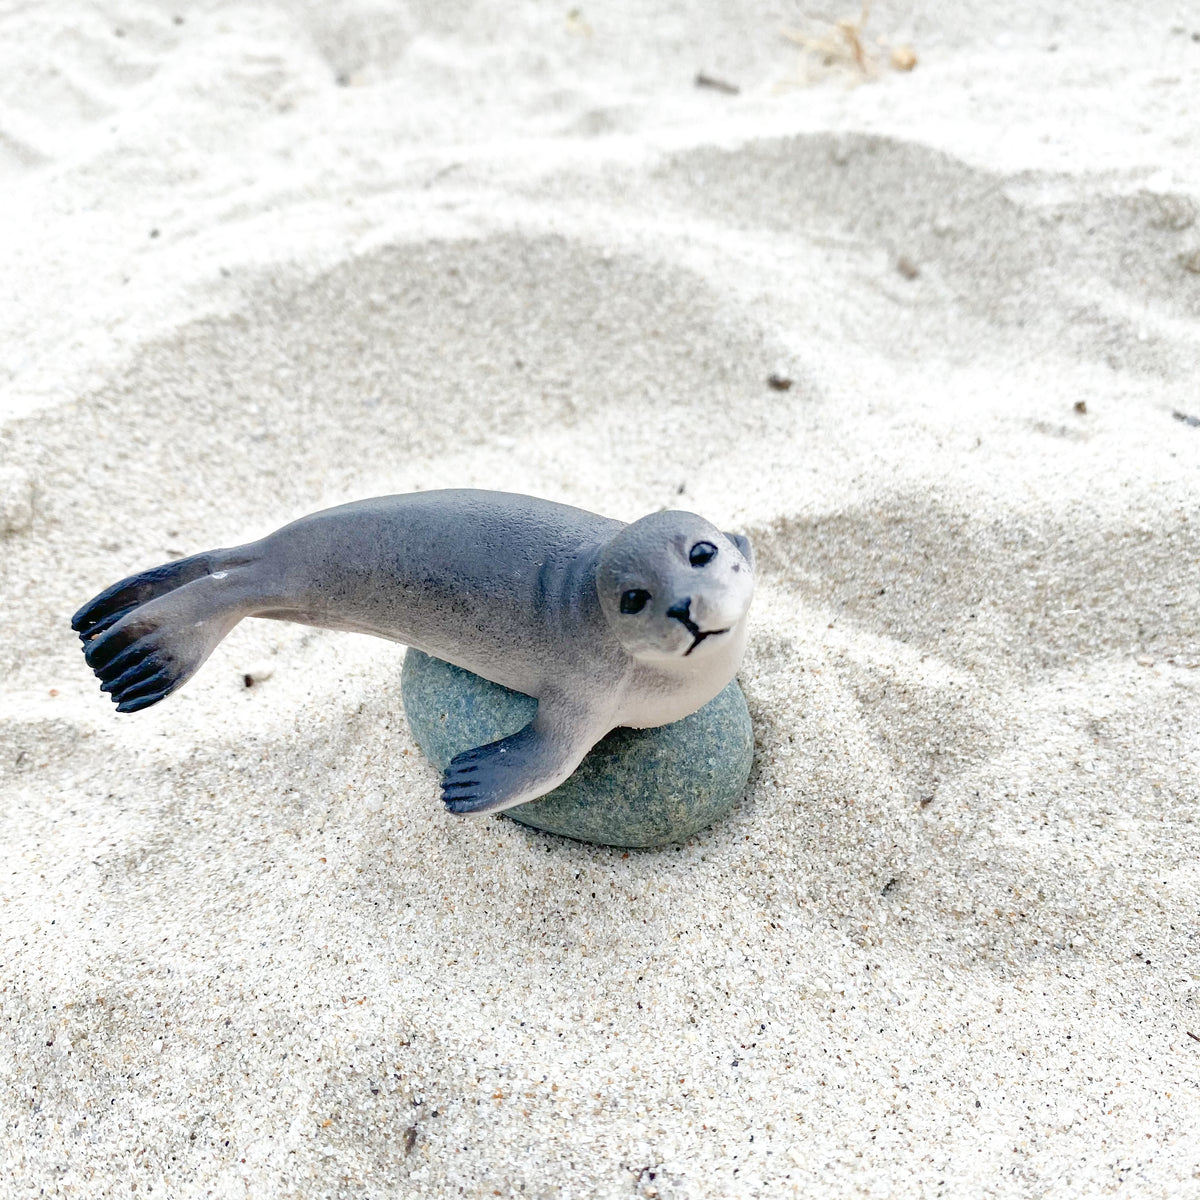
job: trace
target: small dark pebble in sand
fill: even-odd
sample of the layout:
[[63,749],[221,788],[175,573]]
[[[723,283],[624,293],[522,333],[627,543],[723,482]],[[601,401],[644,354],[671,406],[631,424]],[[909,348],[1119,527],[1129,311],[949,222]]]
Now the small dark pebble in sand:
[[1190,415],[1178,410],[1173,410],[1172,414],[1175,419],[1189,426],[1196,427],[1200,427],[1200,417]]
[[793,380],[791,378],[777,374],[771,374],[767,380],[768,386],[773,390],[782,392],[790,390],[793,384]]
[[154,240],[160,236],[160,230],[156,228],[150,230],[149,237]]
[[896,268],[903,278],[910,281],[916,279],[920,274],[920,269],[911,259],[905,256],[901,256],[897,261]]
[[1081,415],[1086,415],[1088,411],[1086,400],[1077,400],[1074,405],[1074,411]]

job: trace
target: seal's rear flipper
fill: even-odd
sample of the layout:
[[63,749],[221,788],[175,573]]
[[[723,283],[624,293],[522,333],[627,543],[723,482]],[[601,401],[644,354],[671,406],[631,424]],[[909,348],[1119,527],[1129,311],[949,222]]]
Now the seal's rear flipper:
[[71,625],[84,639],[103,631],[139,605],[218,570],[213,561],[221,552],[196,555],[178,560],[123,579],[104,590],[77,611],[72,618]]
[[101,690],[110,694],[119,712],[134,712],[154,704],[182,685],[203,663],[218,643],[248,611],[237,577],[236,563],[246,561],[227,551],[218,551],[171,563],[128,578],[105,590],[76,613],[71,625],[79,631],[87,663],[101,681]]
[[459,815],[478,814],[501,811],[529,801],[549,792],[573,772],[595,740],[587,728],[549,720],[544,699],[534,721],[509,737],[462,753],[452,759],[444,774],[442,798],[447,811]]

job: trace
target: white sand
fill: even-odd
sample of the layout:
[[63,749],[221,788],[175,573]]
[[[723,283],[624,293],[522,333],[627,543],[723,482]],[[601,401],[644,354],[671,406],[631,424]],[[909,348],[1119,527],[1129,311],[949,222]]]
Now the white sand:
[[[1192,3],[877,4],[866,38],[914,45],[920,65],[860,85],[779,37],[783,25],[821,32],[795,8],[752,3],[502,4],[53,2],[10,6],[0,18],[0,524],[1,1007],[5,1194],[221,1196],[964,1196],[1200,1196],[1200,877],[1196,847],[1200,704],[1200,432],[1171,413],[1199,413],[1200,262],[1200,16]],[[369,639],[247,621],[184,692],[137,718],[116,717],[83,665],[68,616],[101,586],[171,555],[253,538],[302,513],[353,497],[449,484],[524,490],[630,519],[662,505],[685,506],[754,536],[763,571],[743,680],[760,739],[751,787],[731,818],[680,848],[627,854],[446,816],[399,708],[400,649]],[[692,86],[697,69],[742,86],[738,97]],[[274,674],[247,690],[242,674],[264,660]]]

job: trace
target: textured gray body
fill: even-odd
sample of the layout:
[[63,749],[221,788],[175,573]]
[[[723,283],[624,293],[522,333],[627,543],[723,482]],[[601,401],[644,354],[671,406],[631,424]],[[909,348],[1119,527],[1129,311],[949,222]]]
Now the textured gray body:
[[376,635],[409,645],[513,689],[537,697],[572,676],[597,678],[621,667],[622,649],[602,617],[595,585],[596,562],[602,545],[622,528],[622,523],[564,505],[509,494],[464,489],[392,496],[348,504],[302,518],[255,544],[259,552],[251,577],[229,584],[256,590],[256,615]]
[[[72,621],[85,644],[85,656],[123,712],[153,705],[188,680],[239,619],[255,616],[365,633],[398,641],[540,700],[536,718],[518,734],[458,756],[446,771],[442,789],[451,812],[494,812],[545,794],[569,775],[596,741],[617,726],[649,727],[679,720],[715,697],[735,674],[745,644],[745,615],[753,588],[750,545],[689,513],[659,513],[628,525],[567,506],[523,496],[466,489],[380,497],[325,510],[291,523],[257,542],[201,554],[122,580],[85,605]],[[644,597],[636,611],[626,612],[624,596]]]

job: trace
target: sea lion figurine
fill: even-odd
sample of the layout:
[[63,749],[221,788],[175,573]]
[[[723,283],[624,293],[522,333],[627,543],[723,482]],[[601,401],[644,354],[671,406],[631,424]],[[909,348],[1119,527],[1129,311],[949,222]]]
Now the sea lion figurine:
[[237,623],[249,615],[375,635],[414,647],[539,701],[535,718],[516,734],[458,755],[444,772],[442,800],[457,815],[500,811],[542,796],[570,776],[593,745],[615,726],[647,728],[678,721],[713,699],[734,676],[743,655],[754,577],[754,555],[746,537],[721,532],[699,516],[683,511],[661,511],[627,524],[566,505],[509,493],[460,489],[380,497],[334,507],[299,519],[255,542],[187,557],[120,580],[82,607],[71,620],[84,645],[85,658],[122,714],[150,707],[184,684]]

